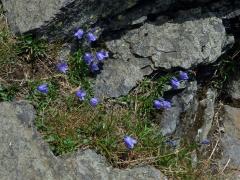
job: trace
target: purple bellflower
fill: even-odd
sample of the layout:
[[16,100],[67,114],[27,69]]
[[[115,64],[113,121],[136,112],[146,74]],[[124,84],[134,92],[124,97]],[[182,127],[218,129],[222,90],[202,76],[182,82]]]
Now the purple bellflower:
[[125,146],[129,149],[133,149],[135,145],[137,142],[137,140],[129,136],[125,136],[124,138],[124,142]]
[[90,104],[92,107],[96,107],[97,106],[99,102],[98,98],[94,97],[90,99]]
[[84,90],[80,89],[77,91],[76,90],[76,95],[79,99],[81,101],[85,100],[86,92]]
[[62,73],[66,74],[68,70],[68,64],[65,62],[61,62],[57,64],[57,70]]
[[48,84],[44,83],[46,84],[42,84],[37,87],[37,90],[42,93],[47,94],[49,90],[48,88]]
[[210,144],[210,140],[206,139],[202,141],[201,144],[206,145]]
[[81,39],[82,39],[84,32],[82,29],[79,29],[74,35],[76,38]]
[[103,61],[104,59],[109,57],[108,53],[109,52],[102,50],[98,52],[97,51],[96,56],[99,61]]
[[99,70],[99,68],[98,64],[97,64],[93,62],[93,63],[90,64],[90,68],[91,72],[95,72]]
[[154,108],[159,109],[168,109],[172,107],[172,106],[171,102],[167,101],[163,99],[157,99],[159,100],[154,100],[153,104]]
[[94,60],[94,56],[92,54],[87,52],[86,54],[85,52],[84,58],[83,58],[85,63],[88,65],[90,65]]
[[175,147],[177,146],[177,142],[174,140],[168,140],[167,139],[166,144],[174,148]]
[[176,79],[178,78],[173,77],[170,82],[173,89],[178,89],[180,85],[180,82]]
[[154,108],[159,109],[161,109],[162,105],[162,104],[163,103],[158,100],[154,100],[153,104]]
[[182,80],[188,80],[189,79],[188,74],[188,73],[181,71],[179,73],[179,79]]
[[87,34],[87,38],[89,42],[93,42],[97,40],[97,38],[92,32],[88,32]]

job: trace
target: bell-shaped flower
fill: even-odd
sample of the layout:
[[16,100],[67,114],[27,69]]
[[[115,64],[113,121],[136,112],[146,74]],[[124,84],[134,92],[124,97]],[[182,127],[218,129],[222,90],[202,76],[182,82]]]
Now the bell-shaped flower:
[[99,71],[99,67],[97,63],[94,62],[90,64],[90,68],[91,72],[94,72]]
[[89,42],[93,42],[97,40],[97,38],[92,32],[88,32],[87,35],[87,39]]
[[47,94],[49,92],[48,85],[49,84],[44,83],[46,84],[42,84],[37,87],[37,90],[40,92],[44,94]]
[[96,53],[96,57],[99,61],[103,61],[105,59],[109,57],[109,55],[107,51],[102,50]]
[[90,53],[86,52],[88,53],[85,53],[83,58],[85,63],[88,65],[90,65],[94,60],[94,56]]
[[127,149],[133,149],[136,144],[137,144],[137,140],[129,136],[125,136],[124,139],[124,143]]
[[82,29],[78,29],[77,33],[76,31],[74,35],[77,39],[82,39],[84,32]]
[[76,90],[76,95],[79,99],[81,101],[85,100],[86,92],[84,90],[80,89],[77,91]]
[[62,73],[66,74],[68,70],[68,64],[65,62],[60,62],[62,63],[58,63],[57,66],[57,70]]
[[170,83],[173,89],[178,89],[180,85],[180,82],[176,79],[178,78],[173,77],[170,81]]
[[169,101],[165,100],[162,98],[158,99],[153,101],[153,107],[156,109],[168,109],[172,107],[172,103]]
[[90,99],[90,104],[92,107],[96,107],[99,103],[99,99],[95,97],[94,97]]
[[187,72],[180,71],[179,74],[179,80],[188,80],[189,79],[188,74]]

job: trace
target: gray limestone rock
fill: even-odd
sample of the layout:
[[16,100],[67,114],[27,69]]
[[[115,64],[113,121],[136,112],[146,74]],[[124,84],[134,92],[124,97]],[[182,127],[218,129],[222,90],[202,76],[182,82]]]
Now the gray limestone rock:
[[143,73],[140,69],[133,64],[125,61],[121,61],[113,60],[108,59],[111,61],[106,62],[103,68],[107,68],[105,72],[100,74],[97,78],[97,81],[94,87],[95,91],[95,95],[102,98],[105,97],[118,97],[122,95],[127,95],[130,90],[134,87],[135,87],[137,82],[143,79],[144,74]]
[[149,166],[145,166],[122,170],[114,168],[108,165],[105,158],[97,154],[91,150],[79,151],[73,154],[60,157],[55,157],[47,146],[42,140],[33,126],[33,122],[35,115],[33,107],[25,102],[18,102],[10,103],[4,102],[0,104],[0,142],[1,146],[0,151],[0,179],[7,180],[11,180],[15,179],[22,180],[32,179],[39,180],[72,180],[76,179],[87,180],[129,180],[137,179],[142,180],[167,179],[161,172],[154,168]]
[[9,22],[14,32],[18,32],[22,33],[33,30],[34,29],[40,28],[42,26],[47,22],[48,22],[59,12],[60,8],[61,8],[74,1],[72,0],[50,0],[46,1],[42,0],[22,0],[18,1],[12,0],[3,0],[2,2],[4,7],[7,12]]
[[[209,64],[214,62],[222,55],[224,47],[234,42],[229,40],[222,22],[222,20],[216,17],[208,17],[206,18],[194,19],[182,22],[168,22],[161,24],[146,23],[139,28],[129,31],[118,39],[106,42],[107,47],[112,54],[113,52],[113,57],[104,65],[102,73],[97,77],[95,90],[95,94],[98,96],[117,97],[121,95],[126,95],[132,88],[136,86],[137,82],[142,79],[144,75],[148,75],[155,70],[160,68],[169,69],[180,67],[186,69],[195,67],[201,64]],[[132,83],[127,86],[122,82],[118,80],[120,77],[127,78]],[[193,13],[186,10],[185,15],[189,13],[189,14]]]
[[208,89],[206,93],[206,98],[200,101],[199,105],[201,106],[202,112],[201,116],[203,123],[202,127],[199,129],[198,130],[198,134],[196,138],[197,141],[201,142],[207,139],[207,137],[211,129],[214,116],[215,110],[214,112],[215,105],[215,101],[217,94],[216,90]]
[[151,15],[168,12],[172,14],[183,8],[183,4],[190,8],[205,7],[222,17],[232,13],[233,11],[237,11],[239,6],[238,0],[231,0],[227,1],[223,0],[216,2],[213,0],[156,0],[147,1],[133,0],[58,0],[12,0],[2,0],[3,6],[7,13],[9,23],[12,30],[16,33],[37,32],[42,35],[56,39],[60,39],[73,36],[72,35],[74,29],[80,27],[101,26],[101,30],[110,29],[121,29],[133,25],[140,24],[148,20],[148,15]]
[[[2,0],[4,8],[7,12],[8,17],[10,25],[15,32],[23,33],[31,31],[38,30],[49,33],[47,36],[54,35],[56,39],[57,36],[62,37],[66,37],[67,33],[71,33],[72,30],[77,27],[88,26],[94,24],[98,21],[104,18],[110,18],[119,13],[126,11],[134,6],[138,4],[139,0],[90,0],[47,0],[49,1],[41,0]],[[145,9],[139,11],[143,12],[148,13],[155,11],[164,11],[171,7],[170,6],[179,3],[175,0],[156,0],[154,1],[150,1],[147,3],[140,4],[136,9]],[[134,17],[134,14],[138,14],[138,16],[144,16],[139,13],[134,13],[129,18],[133,22],[142,17]],[[200,0],[197,1],[200,3],[207,3]],[[117,18],[121,21],[120,17]]]
[[14,32],[19,33],[25,33],[31,31],[37,31],[49,37],[52,36],[57,39],[61,39],[68,36],[72,36],[73,30],[79,27],[83,27],[88,26],[95,23],[100,19],[105,17],[109,15],[113,16],[115,14],[123,11],[130,8],[136,4],[138,0],[113,0],[111,1],[105,0],[47,0],[49,1],[42,0],[2,0],[4,8],[7,12],[8,17],[10,25]]
[[[223,151],[222,155],[223,155],[221,163],[224,165],[229,161],[229,166],[232,166],[237,169],[240,168],[240,153],[239,155],[240,149],[240,108],[236,108],[226,105],[224,107],[223,124],[224,122],[224,135],[221,140],[222,141]],[[230,162],[229,160],[230,158]]]
[[231,97],[234,102],[239,103],[240,101],[240,78],[236,79],[230,82],[229,86],[228,87],[228,93],[230,97]]
[[173,134],[176,130],[176,128],[180,126],[180,122],[181,116],[182,113],[186,113],[187,111],[192,110],[191,108],[194,102],[194,99],[196,95],[197,91],[197,82],[195,81],[191,82],[189,82],[185,90],[179,94],[173,97],[172,101],[173,107],[167,110],[164,110],[163,112],[156,115],[156,121],[160,122],[161,132],[164,135],[169,135]]

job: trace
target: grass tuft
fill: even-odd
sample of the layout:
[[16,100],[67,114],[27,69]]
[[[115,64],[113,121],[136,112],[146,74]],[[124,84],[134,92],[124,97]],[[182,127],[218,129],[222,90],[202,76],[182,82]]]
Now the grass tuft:
[[18,37],[17,41],[16,46],[17,55],[24,59],[28,62],[32,62],[36,60],[36,59],[40,59],[46,57],[47,51],[47,45],[46,41],[34,38],[33,37],[32,35],[26,35]]

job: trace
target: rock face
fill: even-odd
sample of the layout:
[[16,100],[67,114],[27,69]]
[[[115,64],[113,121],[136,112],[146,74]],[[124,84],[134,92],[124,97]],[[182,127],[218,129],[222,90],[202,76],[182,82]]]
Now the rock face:
[[101,26],[101,29],[119,29],[131,25],[135,25],[147,21],[149,15],[164,13],[170,10],[171,14],[182,8],[189,7],[194,8],[206,5],[211,11],[215,11],[222,16],[230,14],[240,6],[238,0],[231,0],[227,1],[223,0],[216,2],[213,0],[154,0],[147,1],[139,0],[90,0],[47,0],[49,1],[41,0],[2,0],[3,6],[7,13],[8,17],[8,22],[15,33],[23,33],[36,31],[41,34],[56,39],[61,39],[70,36],[77,27]]
[[51,36],[52,34],[56,38],[61,38],[66,37],[67,34],[73,34],[73,30],[78,27],[83,27],[96,23],[96,21],[108,15],[113,15],[126,9],[131,7],[136,4],[137,0],[130,0],[126,2],[125,0],[116,0],[110,1],[104,0],[98,1],[100,0],[51,0],[47,1],[43,0],[22,0],[18,1],[12,0],[2,0],[3,4],[5,9],[6,9],[10,25],[15,33],[25,33],[31,31],[37,30],[37,29],[47,33],[49,33],[44,35]]
[[173,134],[176,130],[177,126],[179,130],[180,122],[182,113],[186,113],[190,110],[191,111],[193,110],[191,109],[194,103],[194,99],[196,95],[197,91],[197,82],[195,81],[191,82],[189,82],[185,90],[172,98],[172,101],[173,107],[167,110],[165,110],[161,113],[156,115],[156,121],[160,122],[161,132],[164,135],[169,135]]
[[[114,54],[113,58],[108,60],[105,64],[104,69],[101,74],[97,77],[95,89],[95,94],[98,96],[117,97],[121,95],[125,95],[146,75],[148,75],[155,70],[159,68],[170,69],[178,67],[186,69],[194,67],[200,64],[209,64],[215,62],[217,59],[223,52],[224,47],[232,43],[227,36],[221,19],[214,17],[207,17],[209,18],[193,19],[190,21],[167,23],[160,24],[146,23],[138,29],[130,30],[119,39],[113,40],[106,43],[109,50]],[[188,11],[185,14],[189,13],[189,17],[192,12]]]
[[[139,0],[114,0],[110,1],[106,0],[51,0],[47,1],[43,0],[21,0],[17,1],[13,0],[2,0],[4,7],[7,12],[9,21],[12,28],[15,32],[23,33],[34,30],[39,29],[50,32],[49,30],[54,31],[52,34],[59,35],[63,33],[69,33],[74,27],[90,25],[95,23],[101,19],[110,16],[110,17],[118,13],[122,12],[131,8],[138,3]],[[173,0],[174,1],[164,0],[156,0],[145,3],[143,9],[148,12],[153,12],[157,9],[161,9],[161,11],[165,11],[172,5],[176,4],[179,1]],[[210,2],[212,0],[197,0],[197,2],[202,3]],[[192,1],[185,0],[181,0],[189,3]]]
[[40,27],[44,25],[44,23],[51,20],[54,16],[54,15],[58,13],[59,9],[65,6],[69,3],[71,2],[71,0],[65,1],[67,0],[52,0],[46,1],[30,0],[32,1],[26,0],[21,1],[7,0],[2,0],[4,7],[8,12],[8,17],[10,25],[15,32],[18,32],[23,33]]
[[166,179],[166,177],[159,171],[152,167],[148,166],[122,170],[111,168],[103,157],[90,150],[80,151],[74,154],[62,157],[55,157],[50,151],[47,145],[41,140],[33,126],[34,115],[35,113],[32,106],[24,102],[17,102],[15,103],[0,103],[0,138],[1,142],[0,155],[0,179],[9,180],[15,179],[22,180],[30,179],[43,180],[63,179],[64,180],[77,179],[88,180],[86,179],[119,180],[140,179],[144,180],[149,179]]
[[211,129],[213,120],[214,118],[215,110],[214,112],[215,106],[215,102],[217,94],[216,90],[208,89],[206,94],[206,98],[201,101],[200,100],[200,104],[202,111],[202,119],[203,123],[202,127],[198,130],[198,135],[197,139],[201,142],[207,139],[207,137]]
[[236,108],[226,105],[224,107],[224,114],[223,118],[224,126],[224,131],[225,131],[224,135],[222,139],[223,151],[223,156],[222,163],[225,165],[230,158],[230,160],[229,166],[232,166],[237,169],[240,168],[240,153],[239,155],[240,149],[240,109],[238,108]]
[[231,82],[228,87],[228,93],[231,98],[234,102],[239,103],[240,101],[240,78],[239,78],[237,79],[236,79],[232,81]]

